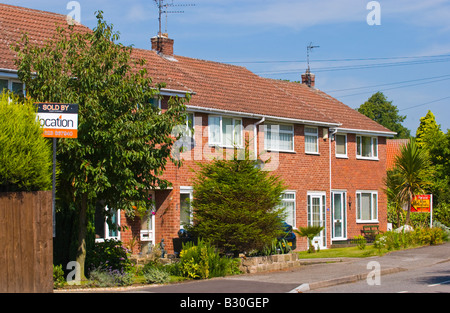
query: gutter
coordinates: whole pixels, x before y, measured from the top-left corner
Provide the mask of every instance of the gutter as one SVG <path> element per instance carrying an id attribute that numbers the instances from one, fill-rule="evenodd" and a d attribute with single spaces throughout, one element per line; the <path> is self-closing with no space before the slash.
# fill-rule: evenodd
<path id="1" fill-rule="evenodd" d="M 316 121 L 300 119 L 281 117 L 263 114 L 249 113 L 219 109 L 194 106 L 190 105 L 186 105 L 186 107 L 189 111 L 203 113 L 208 113 L 225 114 L 232 117 L 245 117 L 249 118 L 260 119 L 264 118 L 271 121 L 277 122 L 294 123 L 305 124 L 313 126 L 334 127 L 338 127 L 343 124 Z"/>
<path id="2" fill-rule="evenodd" d="M 380 136 L 378 135 L 389 137 L 393 137 L 397 134 L 396 132 L 388 131 L 376 131 L 360 129 L 340 128 L 339 127 L 335 130 L 338 132 L 349 133 L 362 134 Z"/>

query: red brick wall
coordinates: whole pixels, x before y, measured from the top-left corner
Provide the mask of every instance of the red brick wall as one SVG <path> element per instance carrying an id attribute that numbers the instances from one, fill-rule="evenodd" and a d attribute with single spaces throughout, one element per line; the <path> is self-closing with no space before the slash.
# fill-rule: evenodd
<path id="1" fill-rule="evenodd" d="M 327 247 L 331 246 L 330 190 L 330 140 L 323 138 L 323 128 L 319 127 L 319 155 L 305 154 L 304 125 L 294 125 L 294 152 L 271 153 L 274 167 L 273 174 L 280 176 L 288 184 L 288 189 L 296 191 L 296 226 L 307 226 L 307 195 L 308 191 L 326 192 L 327 224 Z M 356 190 L 378 190 L 378 213 L 381 229 L 386 230 L 386 197 L 383 191 L 383 179 L 385 174 L 386 160 L 386 139 L 378 136 L 378 161 L 356 159 L 356 135 L 348 134 L 347 139 L 348 159 L 340 159 L 335 157 L 335 142 L 331 141 L 331 190 L 345 190 L 347 194 L 347 211 L 347 238 L 352 238 L 360 233 L 363 224 L 356 224 Z M 207 162 L 207 155 L 217 153 L 216 149 L 208 146 L 208 134 L 207 129 L 208 115 L 203 113 L 195 113 L 196 123 L 201 119 L 201 125 L 195 125 L 195 148 L 183 154 L 184 158 L 183 166 L 179 169 L 171 163 L 167 166 L 164 177 L 173 183 L 173 189 L 164 191 L 156 190 L 156 241 L 157 245 L 164 238 L 168 252 L 173 252 L 172 238 L 177 237 L 177 233 L 180 227 L 180 186 L 192 186 L 192 180 L 198 167 L 197 162 Z M 244 134 L 245 138 L 249 140 L 250 149 L 253 150 L 253 124 L 259 120 L 243 118 Z M 130 230 L 122 233 L 122 239 L 125 243 L 133 235 L 138 234 L 139 223 L 127 220 Z M 297 243 L 298 250 L 303 250 L 307 247 L 305 238 L 298 238 Z M 263 147 L 264 133 L 258 131 L 258 144 L 260 152 Z M 268 158 L 266 153 L 261 159 Z"/>

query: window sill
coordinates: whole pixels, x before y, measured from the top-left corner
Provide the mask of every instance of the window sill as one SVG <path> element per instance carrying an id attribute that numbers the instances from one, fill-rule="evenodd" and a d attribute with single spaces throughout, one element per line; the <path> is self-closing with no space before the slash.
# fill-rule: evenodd
<path id="1" fill-rule="evenodd" d="M 269 149 L 265 149 L 266 152 L 272 152 L 287 153 L 296 154 L 296 151 L 292 150 L 285 150 Z"/>
<path id="2" fill-rule="evenodd" d="M 316 152 L 306 152 L 305 150 L 305 154 L 310 155 L 315 155 L 320 156 L 320 153 Z"/>
<path id="3" fill-rule="evenodd" d="M 379 161 L 379 158 L 369 157 L 365 157 L 357 156 L 356 159 L 359 160 L 364 160 L 375 161 Z"/>
<path id="4" fill-rule="evenodd" d="M 343 159 L 348 159 L 348 156 L 346 155 L 336 155 L 336 158 Z"/>
<path id="5" fill-rule="evenodd" d="M 209 143 L 208 146 L 211 147 L 217 148 L 234 149 L 244 149 L 244 146 L 228 146 L 217 144 L 213 144 Z"/>
<path id="6" fill-rule="evenodd" d="M 379 224 L 379 221 L 377 220 L 356 220 L 356 223 L 359 224 Z"/>

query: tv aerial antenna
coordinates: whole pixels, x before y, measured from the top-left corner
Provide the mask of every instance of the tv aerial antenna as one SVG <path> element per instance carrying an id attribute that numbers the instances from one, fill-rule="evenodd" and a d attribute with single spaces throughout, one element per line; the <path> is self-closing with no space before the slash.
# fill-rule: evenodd
<path id="1" fill-rule="evenodd" d="M 310 73 L 310 53 L 314 48 L 318 48 L 321 46 L 313 46 L 311 41 L 311 43 L 307 46 L 307 73 Z"/>
<path id="2" fill-rule="evenodd" d="M 162 34 L 162 16 L 164 13 L 166 18 L 165 21 L 165 33 L 167 33 L 167 26 L 168 14 L 175 13 L 184 13 L 184 11 L 176 10 L 169 10 L 169 8 L 174 7 L 182 7 L 195 6 L 195 4 L 175 4 L 174 5 L 173 0 L 169 4 L 168 1 L 164 0 L 154 0 L 158 9 L 158 14 L 159 28 L 158 35 L 161 36 Z"/>

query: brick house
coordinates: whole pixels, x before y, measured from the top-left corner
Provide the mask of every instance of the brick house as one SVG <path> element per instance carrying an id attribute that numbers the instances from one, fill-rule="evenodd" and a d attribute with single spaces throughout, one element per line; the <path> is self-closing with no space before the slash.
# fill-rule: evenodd
<path id="1" fill-rule="evenodd" d="M 174 54 L 174 41 L 162 33 L 150 40 L 149 49 L 133 49 L 134 57 L 147 59 L 146 66 L 154 82 L 165 82 L 166 86 L 161 91 L 161 98 L 154 101 L 164 113 L 169 96 L 184 97 L 188 92 L 192 97 L 187 106 L 188 118 L 186 125 L 182 125 L 184 149 L 180 156 L 184 160 L 181 169 L 169 164 L 164 175 L 174 185 L 169 189 L 148 191 L 156 204 L 148 216 L 131 220 L 122 212 L 117 212 L 116 222 L 128 228 L 120 232 L 108 231 L 108 225 L 101 219 L 97 225 L 97 238 L 118 238 L 126 244 L 134 240 L 138 243 L 134 250 L 146 252 L 151 244 L 159 244 L 163 238 L 169 252 L 173 251 L 172 240 L 184 223 L 192 223 L 192 217 L 187 212 L 188 200 L 193 198 L 192 179 L 195 174 L 196 162 L 207 162 L 215 157 L 228 157 L 234 147 L 243 148 L 246 142 L 253 156 L 263 160 L 272 160 L 263 167 L 281 177 L 289 187 L 281 197 L 288 216 L 286 221 L 294 227 L 318 224 L 326 227 L 313 243 L 323 249 L 331 246 L 333 242 L 347 240 L 359 235 L 363 225 L 379 225 L 380 230 L 386 230 L 387 216 L 387 202 L 383 189 L 383 181 L 386 171 L 386 140 L 394 133 L 316 88 L 314 74 L 308 73 L 302 74 L 302 84 L 259 77 L 243 67 L 185 57 Z M 50 37 L 57 23 L 64 25 L 67 18 L 63 15 L 0 4 L 0 86 L 20 92 L 24 87 L 17 79 L 17 71 L 13 63 L 14 54 L 7 47 L 19 39 L 21 31 L 27 31 L 31 39 L 40 42 Z M 297 248 L 302 251 L 307 248 L 306 240 L 298 237 Z M 85 30 L 84 26 L 79 25 L 80 30 Z"/>

